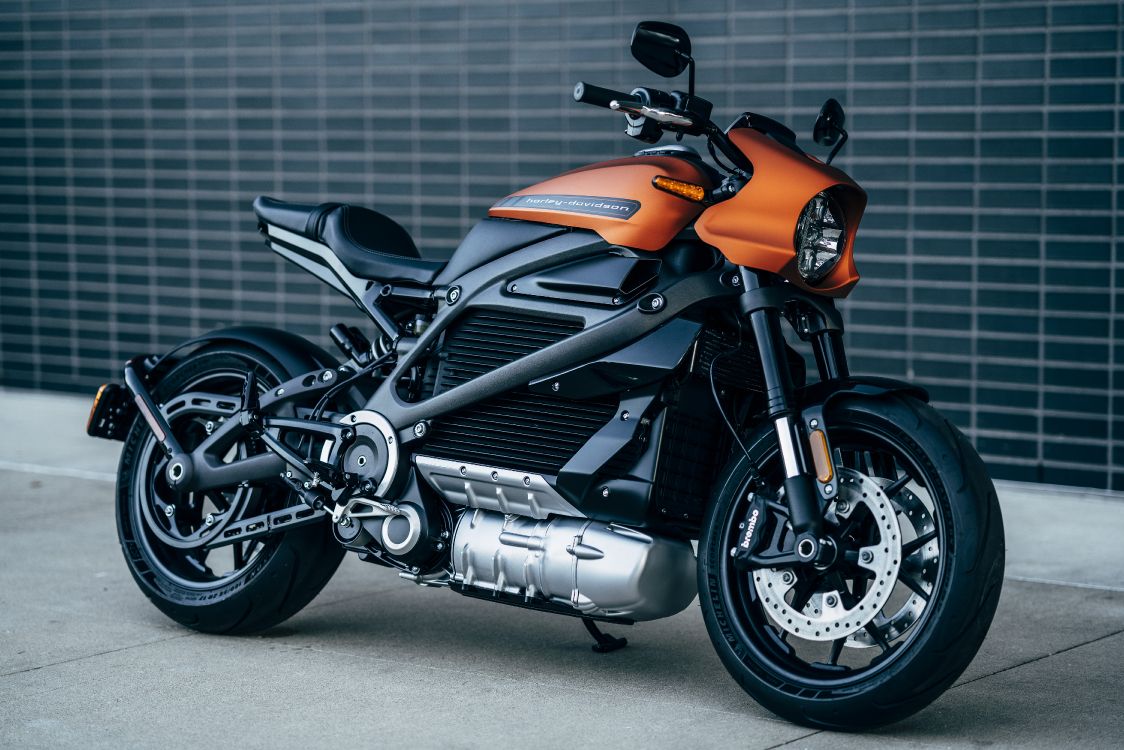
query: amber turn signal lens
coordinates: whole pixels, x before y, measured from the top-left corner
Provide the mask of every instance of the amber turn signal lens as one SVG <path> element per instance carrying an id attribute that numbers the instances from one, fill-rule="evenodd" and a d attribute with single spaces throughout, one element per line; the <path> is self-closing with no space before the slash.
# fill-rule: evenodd
<path id="1" fill-rule="evenodd" d="M 663 176 L 657 176 L 653 178 L 653 184 L 656 188 L 694 202 L 701 202 L 705 200 L 706 194 L 706 189 L 701 186 Z"/>
<path id="2" fill-rule="evenodd" d="M 821 483 L 828 483 L 833 477 L 833 465 L 828 450 L 826 437 L 823 431 L 815 430 L 810 433 L 809 440 L 818 480 Z"/>
<path id="3" fill-rule="evenodd" d="M 99 387 L 91 406 L 87 421 L 87 431 L 88 433 L 93 420 L 99 403 L 103 395 L 107 388 L 108 384 L 104 384 Z"/>

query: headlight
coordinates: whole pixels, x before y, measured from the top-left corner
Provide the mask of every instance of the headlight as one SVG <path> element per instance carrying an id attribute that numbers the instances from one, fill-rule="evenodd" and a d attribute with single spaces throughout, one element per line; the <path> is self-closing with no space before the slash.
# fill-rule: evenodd
<path id="1" fill-rule="evenodd" d="M 843 214 L 834 198 L 828 192 L 819 192 L 804 208 L 798 220 L 794 241 L 797 255 L 797 265 L 800 275 L 810 284 L 818 283 L 830 273 L 841 257 L 845 233 Z"/>

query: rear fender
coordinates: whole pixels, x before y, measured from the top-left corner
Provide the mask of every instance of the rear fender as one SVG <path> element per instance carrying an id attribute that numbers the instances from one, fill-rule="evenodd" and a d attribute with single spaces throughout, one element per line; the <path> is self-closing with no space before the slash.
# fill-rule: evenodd
<path id="1" fill-rule="evenodd" d="M 180 344 L 162 356 L 149 370 L 146 382 L 150 387 L 160 380 L 165 372 L 187 352 L 208 346 L 234 343 L 252 347 L 276 360 L 285 370 L 290 378 L 312 370 L 338 366 L 338 361 L 323 349 L 304 338 L 286 331 L 265 327 L 241 326 L 212 331 Z"/>
<path id="2" fill-rule="evenodd" d="M 877 398 L 892 394 L 909 395 L 926 402 L 930 401 L 928 391 L 918 386 L 888 378 L 869 376 L 817 382 L 799 390 L 796 395 L 804 430 L 811 444 L 822 438 L 828 458 L 833 455 L 827 432 L 827 414 L 832 401 L 842 396 Z M 837 478 L 833 469 L 830 475 L 821 474 L 818 470 L 815 482 L 821 501 L 826 503 L 834 498 L 838 490 Z"/>
<path id="3" fill-rule="evenodd" d="M 129 363 L 140 378 L 144 387 L 150 392 L 156 387 L 170 369 L 187 354 L 211 346 L 226 344 L 239 344 L 253 348 L 275 360 L 284 370 L 289 379 L 310 371 L 337 367 L 338 362 L 324 350 L 301 337 L 278 329 L 245 326 L 216 330 L 182 343 L 162 355 L 143 355 L 133 358 Z M 99 389 L 87 423 L 87 433 L 93 436 L 123 441 L 136 415 L 136 407 L 128 388 L 116 383 L 109 383 Z"/>

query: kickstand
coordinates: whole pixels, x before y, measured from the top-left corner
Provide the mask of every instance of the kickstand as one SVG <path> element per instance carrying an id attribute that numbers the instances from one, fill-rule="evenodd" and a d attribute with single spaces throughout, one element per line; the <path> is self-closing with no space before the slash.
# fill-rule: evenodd
<path id="1" fill-rule="evenodd" d="M 582 618 L 582 621 L 590 635 L 595 639 L 596 643 L 591 646 L 592 650 L 597 653 L 609 653 L 620 649 L 626 646 L 628 642 L 626 638 L 620 638 L 614 637 L 600 630 L 594 620 L 587 618 Z"/>

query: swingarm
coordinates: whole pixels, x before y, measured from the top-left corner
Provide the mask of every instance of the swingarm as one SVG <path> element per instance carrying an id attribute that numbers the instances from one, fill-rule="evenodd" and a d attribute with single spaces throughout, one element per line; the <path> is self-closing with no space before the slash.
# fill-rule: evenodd
<path id="1" fill-rule="evenodd" d="M 302 456 L 285 439 L 295 435 L 332 442 L 336 452 L 354 437 L 353 429 L 338 423 L 270 414 L 311 396 L 321 396 L 354 373 L 350 368 L 322 369 L 298 376 L 263 394 L 258 394 L 256 378 L 248 373 L 240 404 L 229 397 L 199 392 L 183 394 L 159 408 L 147 389 L 143 358 L 133 358 L 124 367 L 124 380 L 137 408 L 168 458 L 165 474 L 168 484 L 178 491 L 201 491 L 263 481 L 294 474 L 307 481 L 314 478 L 329 491 L 333 490 L 332 482 L 339 481 L 332 465 Z M 185 451 L 174 437 L 168 419 L 186 411 L 207 416 L 207 436 L 192 452 Z M 247 431 L 256 436 L 269 448 L 267 452 L 225 462 L 222 458 Z"/>

